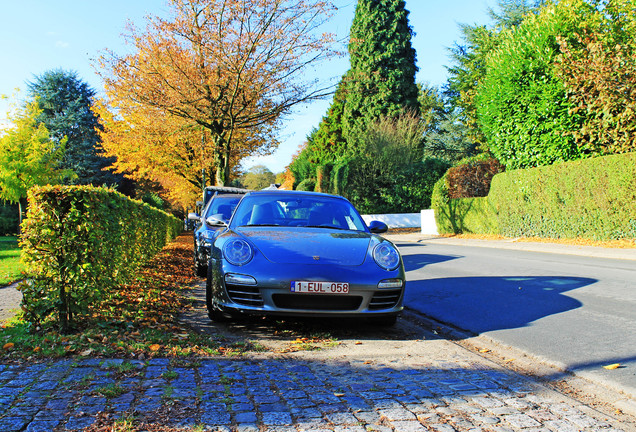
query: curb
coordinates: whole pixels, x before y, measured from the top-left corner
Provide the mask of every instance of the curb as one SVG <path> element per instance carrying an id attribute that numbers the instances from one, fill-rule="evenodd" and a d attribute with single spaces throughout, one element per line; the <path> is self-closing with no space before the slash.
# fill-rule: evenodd
<path id="1" fill-rule="evenodd" d="M 555 243 L 548 243 L 525 241 L 519 241 L 519 239 L 494 240 L 468 239 L 449 237 L 428 236 L 416 233 L 407 233 L 405 234 L 393 234 L 383 235 L 383 237 L 393 242 L 401 242 L 426 243 L 445 245 L 452 245 L 474 247 L 481 247 L 547 253 L 570 255 L 610 259 L 616 259 L 636 261 L 636 248 L 611 248 L 592 246 L 586 246 L 570 245 Z"/>

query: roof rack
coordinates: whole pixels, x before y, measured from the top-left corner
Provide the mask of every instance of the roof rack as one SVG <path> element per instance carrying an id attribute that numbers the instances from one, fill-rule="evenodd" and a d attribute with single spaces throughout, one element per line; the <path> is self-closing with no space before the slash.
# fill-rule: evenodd
<path id="1" fill-rule="evenodd" d="M 215 192 L 236 193 L 246 193 L 252 191 L 252 190 L 240 188 L 233 187 L 217 186 L 208 186 L 204 189 Z"/>

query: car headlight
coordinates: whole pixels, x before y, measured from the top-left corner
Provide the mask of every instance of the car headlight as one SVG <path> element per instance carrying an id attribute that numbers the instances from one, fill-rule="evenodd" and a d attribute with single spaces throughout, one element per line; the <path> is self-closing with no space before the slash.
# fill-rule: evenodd
<path id="1" fill-rule="evenodd" d="M 223 253 L 226 260 L 230 263 L 234 265 L 240 266 L 248 263 L 252 259 L 253 255 L 253 250 L 249 243 L 242 239 L 232 239 L 225 243 L 223 247 Z"/>
<path id="2" fill-rule="evenodd" d="M 373 251 L 373 257 L 376 263 L 381 267 L 386 270 L 393 270 L 397 268 L 400 261 L 400 257 L 398 252 L 395 247 L 388 243 L 384 242 L 375 247 Z"/>

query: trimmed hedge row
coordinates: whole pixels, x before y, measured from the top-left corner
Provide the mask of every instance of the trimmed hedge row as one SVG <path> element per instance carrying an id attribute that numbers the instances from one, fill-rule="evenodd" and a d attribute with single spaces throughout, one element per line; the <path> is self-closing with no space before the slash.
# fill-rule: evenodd
<path id="1" fill-rule="evenodd" d="M 27 215 L 22 227 L 21 243 L 27 278 L 20 288 L 23 294 L 22 308 L 25 320 L 39 326 L 49 318 L 56 320 L 62 330 L 67 331 L 75 316 L 89 313 L 91 306 L 109 298 L 109 289 L 128 280 L 140 266 L 159 251 L 182 230 L 183 223 L 176 218 L 141 201 L 132 200 L 113 190 L 88 186 L 46 186 L 30 189 L 28 197 L 29 203 Z"/>
<path id="2" fill-rule="evenodd" d="M 499 234 L 499 228 L 496 210 L 486 197 L 450 199 L 448 191 L 448 178 L 446 174 L 435 184 L 432 196 L 431 205 L 435 212 L 435 217 L 439 234 L 479 233 L 482 234 Z"/>
<path id="3" fill-rule="evenodd" d="M 446 178 L 440 180 L 434 189 L 433 200 L 439 233 L 485 233 L 516 237 L 575 238 L 586 238 L 594 240 L 636 239 L 636 152 L 575 161 L 537 168 L 510 171 L 498 174 L 493 179 L 489 195 L 485 198 L 449 199 Z"/>

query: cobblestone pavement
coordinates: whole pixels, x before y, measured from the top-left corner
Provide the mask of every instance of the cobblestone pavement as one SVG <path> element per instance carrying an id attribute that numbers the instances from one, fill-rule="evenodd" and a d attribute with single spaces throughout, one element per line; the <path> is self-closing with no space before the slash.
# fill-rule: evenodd
<path id="1" fill-rule="evenodd" d="M 494 431 L 608 431 L 629 430 L 631 426 L 619 422 L 512 372 L 459 353 L 440 361 L 417 357 L 408 362 L 381 362 L 374 361 L 254 357 L 250 359 L 206 359 L 176 362 L 166 359 L 151 359 L 146 361 L 102 360 L 60 360 L 47 363 L 0 365 L 0 431 L 35 431 L 80 430 L 94 423 L 97 413 L 109 412 L 120 417 L 132 414 L 165 419 L 184 429 L 235 431 Z M 418 341 L 411 344 L 424 344 L 430 341 Z M 170 412 L 178 412 L 179 416 L 170 416 Z"/>

